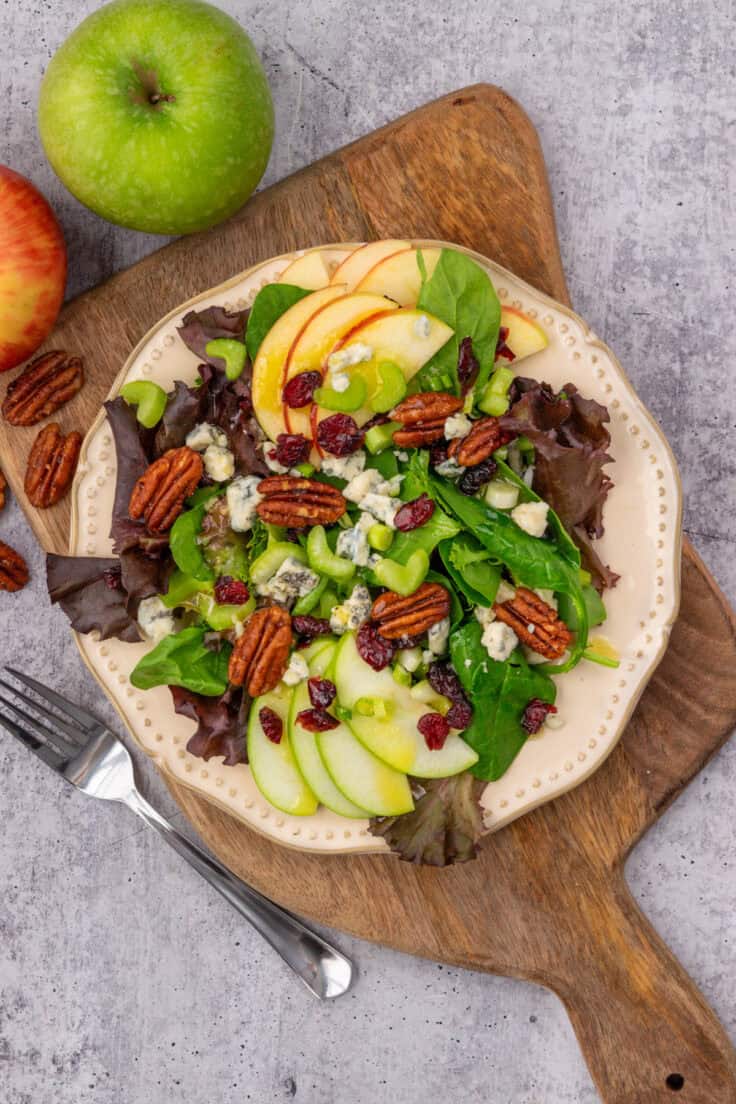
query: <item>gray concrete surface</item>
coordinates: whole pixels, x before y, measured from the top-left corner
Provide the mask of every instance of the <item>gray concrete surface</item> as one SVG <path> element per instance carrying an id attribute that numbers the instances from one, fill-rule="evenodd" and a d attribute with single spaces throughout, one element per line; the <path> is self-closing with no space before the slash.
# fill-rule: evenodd
<path id="1" fill-rule="evenodd" d="M 287 974 L 269 950 L 181 863 L 122 809 L 97 808 L 55 782 L 4 738 L 0 758 L 0 1097 L 5 1104 L 222 1104 L 295 1100 L 304 1104 L 433 1104 L 449 1100 L 501 1104 L 589 1104 L 598 1099 L 561 1005 L 550 993 L 530 985 L 440 967 L 342 938 L 360 965 L 361 980 L 348 998 L 320 1008 Z M 540 132 L 550 171 L 563 255 L 575 304 L 616 351 L 671 439 L 683 467 L 687 529 L 729 596 L 736 599 L 734 327 L 734 156 L 733 3 L 729 0 L 604 4 L 539 0 L 501 5 L 396 0 L 391 6 L 320 0 L 297 4 L 223 0 L 251 33 L 266 63 L 277 106 L 278 136 L 266 183 L 443 92 L 476 80 L 495 81 L 520 99 Z M 636 849 L 627 876 L 642 906 L 736 1036 L 736 949 L 733 794 L 736 777 L 736 743 L 725 748 Z M 0 0 L 0 160 L 29 175 L 44 189 L 60 214 L 70 244 L 70 294 L 81 291 L 151 250 L 158 240 L 111 228 L 80 207 L 51 174 L 35 134 L 33 104 L 47 58 L 96 0 Z M 0 535 L 29 556 L 33 584 L 15 598 L 0 598 L 0 653 L 106 711 L 81 666 L 61 615 L 46 605 L 40 555 L 15 501 L 0 518 Z M 148 793 L 168 811 L 172 806 L 144 763 Z"/>

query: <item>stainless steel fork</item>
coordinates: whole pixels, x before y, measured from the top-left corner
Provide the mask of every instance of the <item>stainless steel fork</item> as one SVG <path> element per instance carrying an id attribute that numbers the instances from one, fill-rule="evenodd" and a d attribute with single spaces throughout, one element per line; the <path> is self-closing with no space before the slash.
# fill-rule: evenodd
<path id="1" fill-rule="evenodd" d="M 182 835 L 142 797 L 136 787 L 132 759 L 122 742 L 95 717 L 57 692 L 9 666 L 4 670 L 40 698 L 42 703 L 0 677 L 0 685 L 32 709 L 33 714 L 0 693 L 0 703 L 15 715 L 17 721 L 0 711 L 0 723 L 26 747 L 64 779 L 89 796 L 123 803 L 154 829 L 214 887 L 266 940 L 312 992 L 321 999 L 334 998 L 346 992 L 351 984 L 353 968 L 349 960 L 295 917 L 244 883 Z"/>

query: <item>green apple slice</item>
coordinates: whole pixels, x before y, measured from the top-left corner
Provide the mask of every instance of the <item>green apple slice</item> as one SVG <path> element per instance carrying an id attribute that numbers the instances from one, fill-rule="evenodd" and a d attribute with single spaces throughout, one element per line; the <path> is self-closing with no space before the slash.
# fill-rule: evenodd
<path id="1" fill-rule="evenodd" d="M 410 249 L 385 257 L 368 271 L 357 286 L 355 290 L 376 292 L 384 295 L 404 306 L 414 307 L 417 303 L 421 287 L 422 279 L 417 259 L 418 249 Z M 441 248 L 426 248 L 421 250 L 428 278 L 432 275 L 440 256 Z"/>
<path id="2" fill-rule="evenodd" d="M 340 704 L 354 711 L 349 725 L 358 740 L 376 756 L 395 769 L 419 777 L 448 777 L 466 770 L 477 761 L 478 756 L 457 733 L 450 732 L 442 749 L 431 751 L 417 727 L 418 719 L 429 711 L 428 706 L 412 698 L 408 688 L 397 683 L 388 668 L 377 672 L 364 662 L 358 653 L 353 634 L 345 634 L 338 646 L 334 661 L 334 678 Z M 354 707 L 361 705 L 361 699 L 379 699 L 386 704 L 386 717 L 364 716 Z"/>
<path id="3" fill-rule="evenodd" d="M 339 284 L 315 292 L 303 298 L 286 310 L 267 333 L 258 351 L 253 368 L 252 395 L 255 412 L 261 426 L 270 439 L 275 441 L 277 436 L 285 430 L 282 397 L 282 378 L 284 366 L 291 348 L 309 321 L 317 311 L 331 301 L 344 296 L 345 288 Z"/>
<path id="4" fill-rule="evenodd" d="M 335 784 L 347 799 L 376 816 L 395 816 L 411 811 L 414 805 L 408 780 L 405 774 L 395 770 L 377 758 L 355 738 L 348 724 L 342 723 L 337 727 L 329 731 L 316 734 L 316 743 L 325 766 Z"/>
<path id="5" fill-rule="evenodd" d="M 299 711 L 311 709 L 311 705 L 307 685 L 303 682 L 296 687 L 292 700 L 289 718 L 289 731 L 291 746 L 297 765 L 310 788 L 322 805 L 341 816 L 348 818 L 360 819 L 367 818 L 370 814 L 347 798 L 336 785 L 327 769 L 317 746 L 316 734 L 303 728 L 296 719 Z"/>
<path id="6" fill-rule="evenodd" d="M 292 693 L 291 689 L 281 684 L 275 690 L 254 700 L 251 706 L 247 734 L 247 747 L 249 764 L 256 784 L 266 799 L 276 808 L 286 813 L 297 816 L 309 816 L 316 812 L 318 805 L 317 799 L 305 781 L 298 767 L 291 748 L 288 732 L 288 716 Z M 275 743 L 268 739 L 263 730 L 259 716 L 260 710 L 265 707 L 270 708 L 283 720 L 283 730 L 280 742 Z"/>
<path id="7" fill-rule="evenodd" d="M 380 260 L 393 254 L 410 248 L 410 243 L 404 240 L 390 239 L 385 239 L 364 244 L 353 251 L 337 268 L 333 274 L 332 283 L 346 284 L 349 291 L 353 291 L 363 278 Z"/>

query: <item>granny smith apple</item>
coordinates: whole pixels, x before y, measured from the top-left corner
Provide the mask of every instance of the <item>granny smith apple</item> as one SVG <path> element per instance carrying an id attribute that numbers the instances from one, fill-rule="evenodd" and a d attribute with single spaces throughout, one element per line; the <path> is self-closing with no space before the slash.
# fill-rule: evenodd
<path id="1" fill-rule="evenodd" d="M 267 165 L 273 138 L 273 105 L 265 74 L 250 38 L 230 16 L 200 0 L 114 0 L 85 19 L 53 57 L 42 83 L 39 107 L 39 127 L 44 148 L 55 171 L 76 198 L 101 216 L 117 224 L 153 233 L 180 234 L 207 228 L 234 213 L 253 192 Z"/>

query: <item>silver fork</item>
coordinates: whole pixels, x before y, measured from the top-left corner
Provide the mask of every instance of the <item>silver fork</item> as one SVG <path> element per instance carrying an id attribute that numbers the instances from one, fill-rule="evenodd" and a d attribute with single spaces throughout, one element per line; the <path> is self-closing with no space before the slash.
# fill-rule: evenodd
<path id="1" fill-rule="evenodd" d="M 125 804 L 155 830 L 213 886 L 266 940 L 312 992 L 321 999 L 334 998 L 346 992 L 351 984 L 353 968 L 349 960 L 295 917 L 243 882 L 182 835 L 142 797 L 136 787 L 132 760 L 123 743 L 94 716 L 47 686 L 7 666 L 6 672 L 41 698 L 44 705 L 0 677 L 0 685 L 29 706 L 44 719 L 40 719 L 0 693 L 0 702 L 17 717 L 17 721 L 0 712 L 0 723 L 27 748 L 68 782 L 89 796 Z M 63 713 L 62 718 L 50 706 Z"/>

